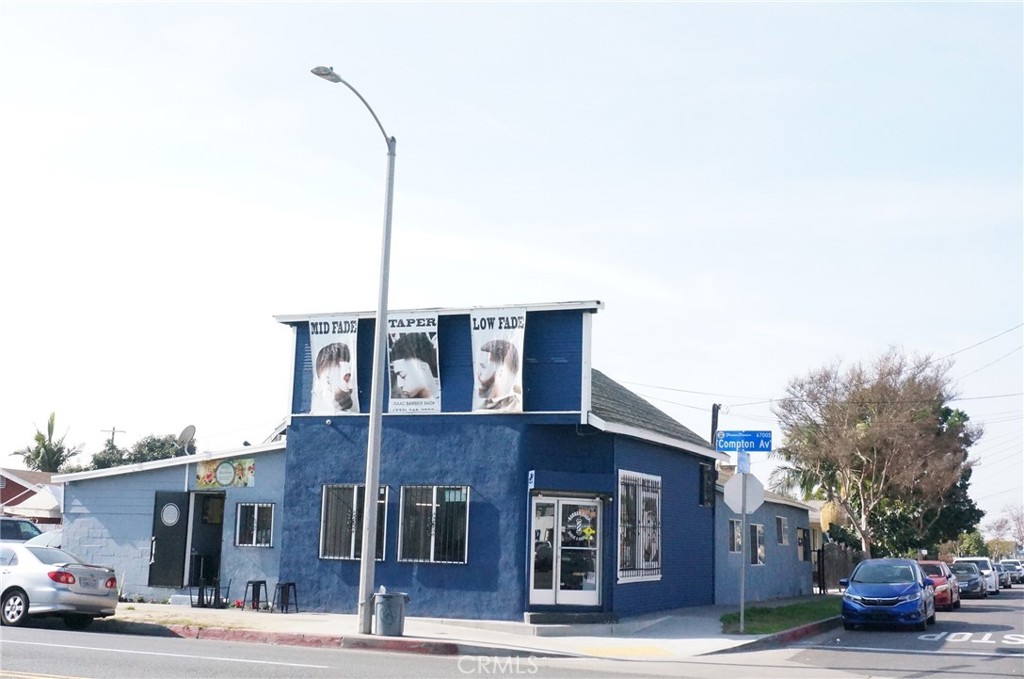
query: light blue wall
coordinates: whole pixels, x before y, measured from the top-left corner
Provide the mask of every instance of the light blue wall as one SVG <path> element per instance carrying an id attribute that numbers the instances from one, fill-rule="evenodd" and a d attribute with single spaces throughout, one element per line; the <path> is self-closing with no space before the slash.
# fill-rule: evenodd
<path id="1" fill-rule="evenodd" d="M 115 568 L 123 597 L 141 596 L 148 601 L 163 601 L 176 594 L 188 593 L 188 588 L 148 587 L 150 551 L 155 495 L 157 491 L 196 491 L 196 464 L 188 463 L 179 466 L 65 482 L 64 489 L 63 545 L 66 549 L 86 561 Z M 220 577 L 223 584 L 231 583 L 230 597 L 241 599 L 246 579 L 264 579 L 272 589 L 277 577 L 284 526 L 282 515 L 284 467 L 284 450 L 255 454 L 255 485 L 249 488 L 225 488 L 225 502 Z M 236 504 L 240 503 L 275 503 L 275 521 L 272 548 L 234 547 Z M 248 457 L 244 452 L 238 458 Z"/>
<path id="2" fill-rule="evenodd" d="M 778 598 L 812 595 L 812 563 L 801 560 L 797 537 L 797 528 L 809 528 L 808 510 L 766 500 L 759 509 L 748 515 L 745 539 L 749 540 L 749 524 L 764 525 L 765 565 L 751 565 L 748 558 L 745 579 L 744 601 L 748 603 Z M 740 515 L 730 510 L 723 500 L 722 493 L 718 491 L 715 527 L 715 541 L 717 557 L 715 563 L 715 603 L 719 605 L 739 605 L 741 553 L 729 551 L 729 520 L 740 520 Z M 777 544 L 776 516 L 786 517 L 788 521 L 788 545 Z"/>

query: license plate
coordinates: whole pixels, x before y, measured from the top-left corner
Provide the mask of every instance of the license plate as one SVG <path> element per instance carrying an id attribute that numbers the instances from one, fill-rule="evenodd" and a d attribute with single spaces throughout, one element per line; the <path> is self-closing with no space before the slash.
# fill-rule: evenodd
<path id="1" fill-rule="evenodd" d="M 97 586 L 97 579 L 93 577 L 89 576 L 81 576 L 80 581 L 82 588 L 95 589 Z"/>

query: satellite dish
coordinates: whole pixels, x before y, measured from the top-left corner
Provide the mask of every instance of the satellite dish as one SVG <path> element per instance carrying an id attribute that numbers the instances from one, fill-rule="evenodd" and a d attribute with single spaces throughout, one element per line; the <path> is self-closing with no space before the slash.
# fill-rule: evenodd
<path id="1" fill-rule="evenodd" d="M 177 440 L 177 444 L 186 455 L 194 453 L 190 449 L 190 447 L 195 435 L 196 429 L 194 425 L 187 425 L 182 431 Z"/>

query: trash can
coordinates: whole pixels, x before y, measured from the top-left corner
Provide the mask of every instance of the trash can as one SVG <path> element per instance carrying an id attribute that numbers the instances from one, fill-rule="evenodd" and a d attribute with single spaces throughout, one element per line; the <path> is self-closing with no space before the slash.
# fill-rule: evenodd
<path id="1" fill-rule="evenodd" d="M 404 628 L 405 605 L 410 599 L 408 594 L 400 592 L 387 592 L 383 586 L 380 591 L 374 594 L 375 614 L 375 634 L 379 636 L 402 636 Z"/>

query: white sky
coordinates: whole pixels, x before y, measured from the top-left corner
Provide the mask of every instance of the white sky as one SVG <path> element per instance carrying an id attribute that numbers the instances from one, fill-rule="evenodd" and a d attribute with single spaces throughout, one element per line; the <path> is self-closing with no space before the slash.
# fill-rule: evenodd
<path id="1" fill-rule="evenodd" d="M 67 442 L 95 453 L 115 427 L 119 446 L 195 424 L 200 449 L 217 450 L 263 440 L 288 412 L 291 334 L 273 315 L 375 309 L 387 147 L 372 119 L 353 94 L 308 73 L 316 65 L 332 66 L 364 95 L 398 143 L 390 300 L 394 310 L 600 299 L 607 307 L 595 317 L 593 365 L 708 438 L 712 403 L 723 403 L 721 429 L 775 429 L 768 402 L 783 395 L 787 381 L 836 360 L 870 361 L 890 345 L 954 360 L 961 407 L 985 427 L 971 494 L 990 519 L 1023 498 L 1022 402 L 1024 41 L 1021 3 L 437 3 L 57 3 L 1 1 L 0 6 L 0 222 L 3 226 L 3 331 L 0 452 L 25 448 L 52 411 Z M 755 458 L 752 471 L 765 481 L 773 463 Z"/>

